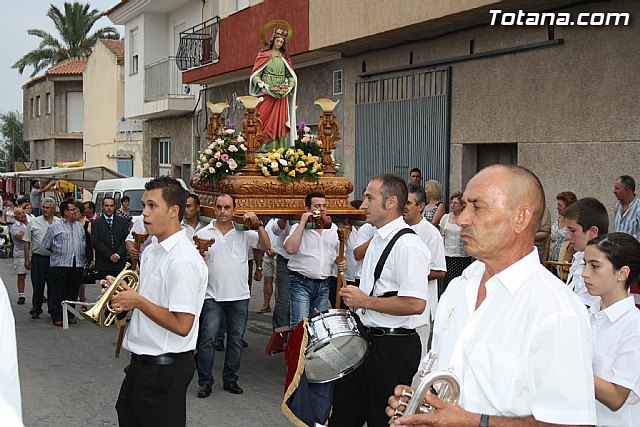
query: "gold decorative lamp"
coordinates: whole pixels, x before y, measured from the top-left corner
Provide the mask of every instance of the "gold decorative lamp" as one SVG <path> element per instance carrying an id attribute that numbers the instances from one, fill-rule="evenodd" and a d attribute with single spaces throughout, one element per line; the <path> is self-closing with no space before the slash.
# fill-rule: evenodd
<path id="1" fill-rule="evenodd" d="M 242 169 L 241 174 L 255 176 L 260 175 L 255 163 L 254 150 L 260 147 L 260 140 L 262 136 L 263 125 L 256 111 L 257 106 L 263 99 L 262 97 L 248 96 L 241 96 L 236 99 L 241 102 L 245 107 L 244 119 L 242 123 L 244 135 L 247 144 L 246 159 L 246 164 Z"/>
<path id="2" fill-rule="evenodd" d="M 333 101 L 329 99 L 323 98 L 315 101 L 314 104 L 320 106 L 323 112 L 323 113 L 320 117 L 320 121 L 318 127 L 319 133 L 318 137 L 322 141 L 323 155 L 322 161 L 323 165 L 323 171 L 325 175 L 336 175 L 336 172 L 332 165 L 332 161 L 331 154 L 332 150 L 336 148 L 336 142 L 341 139 L 339 130 L 339 126 L 337 122 L 337 116 L 332 113 L 339 101 Z"/>
<path id="3" fill-rule="evenodd" d="M 214 104 L 208 100 L 206 104 L 212 114 L 209 121 L 208 128 L 208 132 L 210 137 L 216 134 L 222 125 L 222 121 L 221 116 L 224 109 L 229 107 L 229 104 L 225 102 L 222 102 Z"/>

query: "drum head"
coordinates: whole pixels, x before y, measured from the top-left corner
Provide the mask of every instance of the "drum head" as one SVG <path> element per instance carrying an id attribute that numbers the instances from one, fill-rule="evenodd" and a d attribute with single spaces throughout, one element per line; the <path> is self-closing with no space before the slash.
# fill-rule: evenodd
<path id="1" fill-rule="evenodd" d="M 319 314 L 310 320 L 309 334 L 310 338 L 305 357 L 305 373 L 309 382 L 316 383 L 323 383 L 335 380 L 348 374 L 357 368 L 365 358 L 369 349 L 369 343 L 360 335 L 355 321 L 346 310 L 330 310 L 324 313 L 324 319 L 320 319 Z M 325 329 L 328 325 L 330 332 Z"/>

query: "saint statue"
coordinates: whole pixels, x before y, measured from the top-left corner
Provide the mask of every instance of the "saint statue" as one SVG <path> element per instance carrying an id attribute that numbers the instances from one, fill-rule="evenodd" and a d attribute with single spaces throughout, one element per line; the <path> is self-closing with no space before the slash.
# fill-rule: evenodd
<path id="1" fill-rule="evenodd" d="M 250 95 L 263 97 L 263 101 L 257 105 L 257 109 L 263 124 L 263 136 L 261 140 L 261 146 L 257 151 L 267 152 L 275 148 L 285 148 L 293 145 L 296 138 L 295 128 L 296 124 L 295 112 L 296 108 L 296 97 L 297 77 L 290 58 L 285 48 L 288 32 L 277 28 L 273 33 L 271 40 L 258 54 L 250 78 Z"/>

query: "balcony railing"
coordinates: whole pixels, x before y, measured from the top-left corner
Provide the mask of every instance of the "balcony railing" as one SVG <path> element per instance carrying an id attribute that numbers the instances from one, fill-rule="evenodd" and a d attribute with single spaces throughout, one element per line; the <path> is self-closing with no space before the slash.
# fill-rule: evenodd
<path id="1" fill-rule="evenodd" d="M 188 94 L 184 89 L 181 74 L 176 65 L 176 57 L 169 57 L 145 66 L 145 77 L 144 81 L 145 93 L 145 102 L 154 101 L 158 99 L 174 96 L 183 96 Z"/>
<path id="2" fill-rule="evenodd" d="M 216 41 L 219 29 L 219 18 L 217 16 L 206 21 L 180 33 L 180 42 L 176 56 L 177 64 L 178 68 L 183 71 L 193 68 L 202 66 L 216 61 L 219 57 L 216 47 Z"/>

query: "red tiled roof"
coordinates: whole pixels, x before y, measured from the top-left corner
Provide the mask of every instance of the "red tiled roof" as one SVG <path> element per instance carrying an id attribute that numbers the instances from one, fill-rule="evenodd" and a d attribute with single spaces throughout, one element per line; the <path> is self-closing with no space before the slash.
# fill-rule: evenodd
<path id="1" fill-rule="evenodd" d="M 130 0 L 121 0 L 120 2 L 105 12 L 105 15 L 108 15 L 113 12 L 120 8 L 122 6 L 126 4 Z"/>
<path id="2" fill-rule="evenodd" d="M 67 59 L 49 68 L 44 73 L 34 77 L 27 82 L 21 87 L 26 88 L 37 82 L 43 79 L 47 76 L 82 76 L 87 60 L 86 58 L 82 59 L 76 59 Z"/>
<path id="3" fill-rule="evenodd" d="M 117 62 L 120 66 L 124 64 L 124 51 L 125 47 L 124 40 L 100 39 L 98 40 L 103 44 L 117 57 Z"/>
<path id="4" fill-rule="evenodd" d="M 69 59 L 61 62 L 53 66 L 46 71 L 44 75 L 82 75 L 87 61 L 85 57 L 85 59 Z"/>

